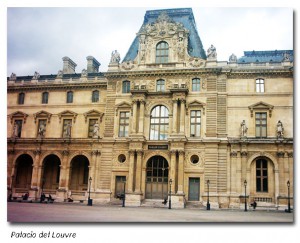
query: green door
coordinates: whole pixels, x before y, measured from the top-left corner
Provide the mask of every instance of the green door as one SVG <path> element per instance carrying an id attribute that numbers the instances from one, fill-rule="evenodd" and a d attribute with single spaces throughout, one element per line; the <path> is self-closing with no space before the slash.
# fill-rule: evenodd
<path id="1" fill-rule="evenodd" d="M 189 193 L 188 200 L 191 201 L 199 201 L 200 189 L 200 178 L 189 178 Z"/>

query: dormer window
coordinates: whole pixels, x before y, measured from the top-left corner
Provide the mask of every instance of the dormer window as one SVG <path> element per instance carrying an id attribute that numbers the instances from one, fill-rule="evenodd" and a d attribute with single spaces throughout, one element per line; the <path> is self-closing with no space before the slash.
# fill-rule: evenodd
<path id="1" fill-rule="evenodd" d="M 156 87 L 156 91 L 161 92 L 165 91 L 165 80 L 157 80 Z"/>
<path id="2" fill-rule="evenodd" d="M 256 92 L 259 93 L 263 93 L 265 92 L 265 88 L 264 79 L 258 78 L 260 79 L 256 79 Z"/>
<path id="3" fill-rule="evenodd" d="M 169 46 L 167 42 L 161 41 L 163 42 L 159 42 L 156 47 L 156 63 L 167 63 L 168 61 L 168 56 Z"/>

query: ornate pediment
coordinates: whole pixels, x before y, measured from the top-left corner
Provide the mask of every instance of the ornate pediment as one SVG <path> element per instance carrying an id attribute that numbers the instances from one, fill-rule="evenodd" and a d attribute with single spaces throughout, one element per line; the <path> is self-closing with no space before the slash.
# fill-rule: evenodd
<path id="1" fill-rule="evenodd" d="M 61 119 L 62 117 L 67 118 L 72 118 L 74 123 L 75 123 L 77 115 L 78 115 L 77 113 L 67 110 L 65 111 L 64 111 L 58 114 L 59 120 L 60 123 L 61 121 Z"/>
<path id="2" fill-rule="evenodd" d="M 188 110 L 195 108 L 199 108 L 203 110 L 203 114 L 205 114 L 205 109 L 206 103 L 201 102 L 197 100 L 194 100 L 190 102 L 187 105 L 186 110 L 186 114 L 188 114 Z"/>
<path id="3" fill-rule="evenodd" d="M 269 111 L 269 117 L 273 116 L 272 115 L 272 111 L 274 107 L 274 106 L 261 101 L 259 102 L 254 104 L 250 106 L 247 107 L 249 108 L 251 115 L 252 118 L 253 116 L 253 111 L 256 110 L 265 110 Z"/>
<path id="4" fill-rule="evenodd" d="M 102 122 L 102 118 L 104 114 L 103 112 L 100 112 L 94 109 L 91 110 L 83 114 L 85 118 L 85 122 L 87 122 L 88 117 L 95 117 L 100 118 L 100 122 Z"/>
<path id="5" fill-rule="evenodd" d="M 43 118 L 47 119 L 48 123 L 50 122 L 50 117 L 51 119 L 52 114 L 46 111 L 42 110 L 43 111 L 38 112 L 34 114 L 33 113 L 34 119 L 35 124 L 36 123 L 37 118 Z"/>
<path id="6" fill-rule="evenodd" d="M 23 119 L 24 123 L 26 123 L 26 120 L 28 116 L 29 115 L 21 111 L 17 111 L 13 113 L 9 115 L 8 115 L 10 119 L 11 123 L 13 123 L 13 120 L 16 119 Z"/>
<path id="7" fill-rule="evenodd" d="M 116 116 L 118 116 L 118 110 L 122 109 L 125 110 L 131 110 L 131 105 L 128 103 L 124 101 L 125 102 L 122 102 L 116 105 L 116 111 L 115 109 L 116 113 Z"/>

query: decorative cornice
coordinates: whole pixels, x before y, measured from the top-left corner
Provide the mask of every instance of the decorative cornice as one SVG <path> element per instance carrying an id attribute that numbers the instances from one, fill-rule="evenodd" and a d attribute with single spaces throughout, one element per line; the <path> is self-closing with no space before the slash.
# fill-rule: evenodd
<path id="1" fill-rule="evenodd" d="M 236 151 L 232 151 L 231 153 L 230 151 L 230 156 L 233 157 L 237 157 L 237 152 Z"/>

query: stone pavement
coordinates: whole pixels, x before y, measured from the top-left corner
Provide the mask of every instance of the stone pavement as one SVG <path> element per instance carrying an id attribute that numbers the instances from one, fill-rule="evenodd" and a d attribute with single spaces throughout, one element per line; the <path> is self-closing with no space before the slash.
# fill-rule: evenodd
<path id="1" fill-rule="evenodd" d="M 179 209 L 157 208 L 145 207 L 121 207 L 120 205 L 106 206 L 102 206 L 98 205 L 88 206 L 85 204 L 76 204 L 56 203 L 50 204 L 28 203 L 7 202 L 7 221 L 10 222 L 97 222 L 101 223 L 110 222 L 193 222 L 203 222 L 201 223 L 214 222 L 231 223 L 236 222 L 255 223 L 255 222 L 278 223 L 292 223 L 294 219 L 294 213 L 287 213 L 283 211 L 254 211 L 250 209 L 246 212 L 243 210 L 217 209 L 213 209 L 209 211 L 202 209 L 193 208 Z"/>

